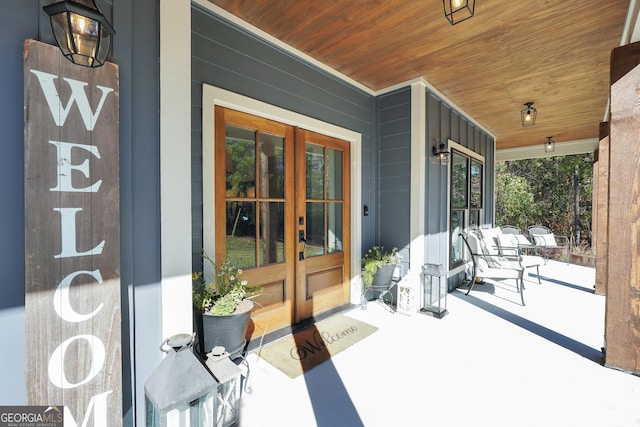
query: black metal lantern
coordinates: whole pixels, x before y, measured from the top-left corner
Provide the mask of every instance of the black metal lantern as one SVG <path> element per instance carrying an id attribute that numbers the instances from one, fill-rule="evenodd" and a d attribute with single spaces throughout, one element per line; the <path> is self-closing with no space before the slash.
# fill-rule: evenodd
<path id="1" fill-rule="evenodd" d="M 447 296 L 448 292 L 447 277 L 447 272 L 443 264 L 424 264 L 422 268 L 421 282 L 423 297 L 423 303 L 420 311 L 424 314 L 430 315 L 437 318 L 442 318 L 448 313 L 447 308 Z"/>
<path id="2" fill-rule="evenodd" d="M 449 165 L 449 160 L 450 154 L 448 148 L 444 142 L 440 142 L 437 146 L 432 146 L 432 162 L 436 164 L 443 165 Z"/>
<path id="3" fill-rule="evenodd" d="M 444 14 L 447 19 L 451 25 L 455 25 L 470 18 L 474 16 L 475 0 L 443 0 Z"/>
<path id="4" fill-rule="evenodd" d="M 534 102 L 528 102 L 524 104 L 525 107 L 521 111 L 521 122 L 523 127 L 526 127 L 535 125 L 537 116 L 537 109 L 533 107 Z"/>
<path id="5" fill-rule="evenodd" d="M 547 153 L 551 153 L 555 151 L 555 141 L 553 141 L 551 136 L 548 136 L 546 141 L 544 145 L 545 145 L 545 152 Z"/>
<path id="6" fill-rule="evenodd" d="M 50 17 L 53 32 L 59 47 L 65 57 L 75 64 L 93 68 L 103 66 L 110 49 L 112 38 L 115 32 L 112 26 L 102 14 L 93 0 L 57 0 L 43 9 Z"/>

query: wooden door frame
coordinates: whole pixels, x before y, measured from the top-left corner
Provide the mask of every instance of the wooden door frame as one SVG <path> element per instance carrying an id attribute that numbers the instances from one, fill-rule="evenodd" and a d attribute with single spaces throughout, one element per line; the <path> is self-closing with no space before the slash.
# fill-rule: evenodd
<path id="1" fill-rule="evenodd" d="M 351 195 L 350 224 L 350 233 L 351 249 L 350 266 L 351 276 L 350 301 L 355 304 L 360 303 L 360 293 L 361 285 L 359 257 L 362 239 L 362 218 L 360 214 L 360 208 L 362 204 L 362 192 L 361 185 L 362 167 L 361 163 L 362 149 L 362 134 L 309 117 L 213 86 L 204 84 L 203 88 L 202 113 L 202 155 L 203 163 L 202 168 L 203 190 L 203 248 L 211 256 L 215 256 L 215 154 L 214 146 L 215 130 L 215 106 L 220 106 L 240 111 L 344 140 L 350 143 L 351 159 L 350 163 L 351 173 L 350 191 Z"/>

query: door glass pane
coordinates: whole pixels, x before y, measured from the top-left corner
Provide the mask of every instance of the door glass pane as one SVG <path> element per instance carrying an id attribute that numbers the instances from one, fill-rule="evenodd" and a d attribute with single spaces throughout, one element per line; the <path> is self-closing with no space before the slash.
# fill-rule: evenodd
<path id="1" fill-rule="evenodd" d="M 324 199 L 324 152 L 323 147 L 306 143 L 306 195 L 307 199 Z"/>
<path id="2" fill-rule="evenodd" d="M 256 182 L 255 171 L 255 132 L 251 130 L 234 126 L 226 125 L 226 193 L 227 197 L 255 197 L 255 186 Z"/>
<path id="3" fill-rule="evenodd" d="M 284 198 L 284 137 L 277 136 L 264 133 L 260 133 L 259 136 L 259 183 L 260 189 L 259 196 L 265 198 Z"/>
<path id="4" fill-rule="evenodd" d="M 260 212 L 259 231 L 260 235 L 259 246 L 259 258 L 261 266 L 266 265 L 284 262 L 284 202 L 263 202 L 259 204 L 260 208 Z"/>
<path id="5" fill-rule="evenodd" d="M 327 199 L 332 200 L 341 200 L 343 196 L 342 194 L 343 176 L 343 155 L 342 151 L 331 149 L 326 149 L 327 177 L 326 181 L 327 191 Z"/>
<path id="6" fill-rule="evenodd" d="M 343 218 L 342 213 L 343 207 L 343 203 L 327 203 L 327 252 L 331 253 L 343 251 Z"/>
<path id="7" fill-rule="evenodd" d="M 470 202 L 471 208 L 482 208 L 482 163 L 472 159 L 471 161 L 470 180 Z"/>
<path id="8" fill-rule="evenodd" d="M 306 202 L 306 218 L 307 222 L 306 231 L 306 246 L 305 257 L 310 257 L 324 254 L 324 202 Z"/>
<path id="9" fill-rule="evenodd" d="M 460 210 L 461 211 L 452 211 L 451 216 L 451 234 L 450 238 L 451 244 L 451 251 L 450 256 L 451 266 L 454 266 L 463 262 L 463 251 L 462 251 L 464 243 L 459 235 L 464 229 L 464 211 Z"/>
<path id="10" fill-rule="evenodd" d="M 468 180 L 468 174 L 467 157 L 460 154 L 453 150 L 452 157 L 451 180 L 451 202 L 452 208 L 467 208 L 468 206 L 467 196 Z"/>
<path id="11" fill-rule="evenodd" d="M 232 201 L 226 203 L 226 240 L 227 260 L 233 264 L 240 268 L 248 268 L 256 266 L 256 243 L 255 202 L 248 202 Z"/>

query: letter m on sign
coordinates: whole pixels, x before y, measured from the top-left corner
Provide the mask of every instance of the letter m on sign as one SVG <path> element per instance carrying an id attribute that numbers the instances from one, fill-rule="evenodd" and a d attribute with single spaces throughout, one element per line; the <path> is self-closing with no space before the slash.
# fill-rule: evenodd
<path id="1" fill-rule="evenodd" d="M 25 198 L 25 252 L 26 372 L 27 404 L 41 406 L 65 406 L 65 419 L 80 427 L 122 425 L 122 374 L 120 274 L 119 110 L 118 67 L 110 63 L 95 69 L 75 65 L 62 57 L 57 47 L 27 39 L 24 52 Z"/>

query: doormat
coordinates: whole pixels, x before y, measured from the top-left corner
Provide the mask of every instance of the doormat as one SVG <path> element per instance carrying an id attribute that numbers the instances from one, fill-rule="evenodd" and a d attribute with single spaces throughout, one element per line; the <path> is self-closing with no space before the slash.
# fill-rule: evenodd
<path id="1" fill-rule="evenodd" d="M 264 359 L 293 379 L 317 366 L 375 332 L 378 328 L 364 322 L 342 315 L 337 315 L 318 323 L 310 326 L 292 335 L 287 336 L 265 346 L 258 352 L 258 356 Z"/>

